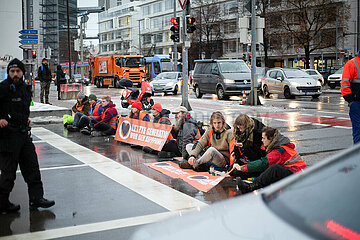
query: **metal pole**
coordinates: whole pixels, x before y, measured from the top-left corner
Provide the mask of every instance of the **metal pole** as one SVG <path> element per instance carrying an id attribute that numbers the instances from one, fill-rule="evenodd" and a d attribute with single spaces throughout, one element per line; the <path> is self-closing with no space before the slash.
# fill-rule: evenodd
<path id="1" fill-rule="evenodd" d="M 336 56 L 335 65 L 338 65 L 338 13 L 336 16 L 336 47 L 335 45 Z"/>
<path id="2" fill-rule="evenodd" d="M 249 99 L 250 100 L 249 105 L 257 105 L 257 95 L 256 76 L 256 27 L 256 11 L 255 6 L 256 0 L 252 0 L 251 3 L 252 12 L 251 17 L 251 90 L 250 94 Z"/>
<path id="3" fill-rule="evenodd" d="M 345 50 L 345 42 L 344 27 L 344 5 L 343 3 L 342 10 L 342 50 L 346 51 Z M 342 66 L 344 63 L 345 54 L 341 56 L 341 61 L 340 65 Z"/>
<path id="4" fill-rule="evenodd" d="M 357 0 L 357 49 L 354 49 L 354 54 L 358 51 L 360 50 L 360 0 Z"/>
<path id="5" fill-rule="evenodd" d="M 80 68 L 81 72 L 81 79 L 84 79 L 84 75 L 83 60 L 83 54 L 84 56 L 83 51 L 83 25 L 85 22 L 85 16 L 83 16 L 81 17 L 80 26 L 80 50 L 81 70 Z"/>
<path id="6" fill-rule="evenodd" d="M 71 48 L 70 33 L 70 29 L 69 12 L 69 0 L 66 0 L 67 14 L 67 27 L 68 47 L 68 51 L 69 67 L 69 78 L 72 79 L 72 75 L 71 62 Z"/>
<path id="7" fill-rule="evenodd" d="M 190 112 L 192 109 L 188 100 L 188 50 L 189 46 L 187 46 L 190 42 L 188 37 L 185 33 L 186 29 L 186 6 L 184 10 L 183 8 L 183 20 L 181 21 L 182 25 L 182 28 L 181 32 L 183 41 L 182 60 L 183 65 L 182 68 L 183 77 L 182 94 L 182 101 L 181 106 L 182 106 L 186 107 Z"/>
<path id="8" fill-rule="evenodd" d="M 177 71 L 177 44 L 174 40 L 173 53 L 174 53 L 173 62 L 174 66 L 173 67 L 174 71 Z M 177 16 L 176 9 L 177 0 L 174 0 L 174 18 L 178 17 Z"/>

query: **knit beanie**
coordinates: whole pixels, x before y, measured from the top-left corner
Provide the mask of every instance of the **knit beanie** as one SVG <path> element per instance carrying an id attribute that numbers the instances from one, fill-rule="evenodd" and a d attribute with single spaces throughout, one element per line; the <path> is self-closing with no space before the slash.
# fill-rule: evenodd
<path id="1" fill-rule="evenodd" d="M 77 99 L 84 99 L 85 98 L 85 94 L 83 92 L 79 92 L 77 95 Z"/>
<path id="2" fill-rule="evenodd" d="M 90 94 L 88 98 L 92 100 L 97 101 L 97 98 L 95 94 Z"/>
<path id="3" fill-rule="evenodd" d="M 155 103 L 152 107 L 152 109 L 159 111 L 157 112 L 162 112 L 163 108 L 162 110 L 162 107 L 160 103 Z"/>
<path id="4" fill-rule="evenodd" d="M 131 107 L 134 108 L 138 108 L 136 109 L 142 110 L 142 106 L 140 102 L 141 101 L 137 101 L 133 103 Z"/>
<path id="5" fill-rule="evenodd" d="M 24 75 L 25 73 L 25 66 L 19 59 L 15 58 L 11 61 L 10 62 L 7 67 L 7 74 L 9 74 L 9 72 L 10 68 L 17 67 L 21 69 Z"/>

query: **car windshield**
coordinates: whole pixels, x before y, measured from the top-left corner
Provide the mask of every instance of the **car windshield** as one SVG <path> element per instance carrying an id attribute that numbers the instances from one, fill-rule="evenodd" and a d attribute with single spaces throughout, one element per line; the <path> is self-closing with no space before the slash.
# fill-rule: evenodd
<path id="1" fill-rule="evenodd" d="M 162 73 L 158 75 L 155 79 L 159 80 L 166 79 L 176 79 L 177 75 L 177 73 L 171 72 L 164 72 L 166 73 Z"/>
<path id="2" fill-rule="evenodd" d="M 334 74 L 342 74 L 343 70 L 343 67 L 341 67 L 341 68 L 337 70 Z"/>
<path id="3" fill-rule="evenodd" d="M 161 62 L 162 70 L 164 72 L 173 71 L 173 63 L 169 62 Z"/>
<path id="4" fill-rule="evenodd" d="M 127 67 L 132 68 L 140 67 L 144 66 L 144 62 L 142 57 L 128 57 L 123 59 L 123 67 Z"/>
<path id="5" fill-rule="evenodd" d="M 218 63 L 220 67 L 220 71 L 223 73 L 250 73 L 250 68 L 247 66 L 245 62 L 241 61 L 230 61 L 228 62 L 224 61 L 222 62 L 218 62 Z"/>
<path id="6" fill-rule="evenodd" d="M 360 206 L 359 202 L 360 196 L 360 191 L 357 185 L 360 181 L 360 162 L 359 160 L 360 148 L 351 152 L 341 157 L 341 160 L 329 163 L 326 167 L 321 168 L 302 178 L 271 194 L 264 196 L 264 198 L 271 210 L 291 224 L 306 233 L 315 237 L 315 239 L 358 239 L 358 237 L 350 238 L 341 238 L 345 236 L 360 236 Z"/>
<path id="7" fill-rule="evenodd" d="M 297 69 L 283 69 L 284 75 L 285 73 L 286 78 L 308 78 L 311 76 L 305 72 L 301 70 Z"/>

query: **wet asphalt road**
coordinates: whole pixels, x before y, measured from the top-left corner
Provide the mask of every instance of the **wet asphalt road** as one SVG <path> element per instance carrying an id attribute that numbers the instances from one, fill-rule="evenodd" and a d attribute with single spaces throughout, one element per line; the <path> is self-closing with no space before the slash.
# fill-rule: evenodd
<path id="1" fill-rule="evenodd" d="M 30 213 L 27 208 L 26 186 L 19 174 L 12 196 L 12 200 L 21 204 L 22 208 L 20 214 L 0 216 L 0 236 L 8 236 L 12 234 L 19 239 L 47 239 L 43 233 L 48 233 L 51 238 L 66 239 L 107 239 L 119 236 L 126 240 L 136 228 L 147 223 L 144 216 L 153 216 L 153 220 L 163 215 L 185 209 L 191 209 L 235 196 L 236 188 L 231 178 L 225 180 L 207 193 L 203 193 L 181 180 L 170 178 L 142 164 L 160 161 L 158 157 L 130 147 L 125 144 L 114 141 L 112 137 L 90 137 L 77 133 L 68 132 L 58 120 L 48 124 L 33 122 L 35 141 L 47 197 L 56 199 L 56 206 L 48 210 Z M 189 101 L 193 110 L 192 114 L 197 120 L 208 121 L 212 111 L 221 111 L 225 114 L 227 122 L 231 125 L 238 114 L 245 113 L 262 120 L 264 124 L 278 128 L 295 143 L 296 148 L 310 166 L 339 151 L 352 145 L 351 124 L 349 126 L 348 108 L 338 91 L 325 90 L 318 100 L 313 100 L 309 97 L 299 97 L 291 100 L 275 95 L 268 99 L 261 98 L 262 106 L 240 106 L 241 97 L 233 97 L 227 101 L 220 101 L 213 95 L 206 95 L 201 99 L 196 99 L 192 92 L 189 96 Z M 129 109 L 120 108 L 120 89 L 99 89 L 94 86 L 86 86 L 83 91 L 88 95 L 92 92 L 98 96 L 107 95 L 111 96 L 120 114 L 127 114 Z M 181 96 L 155 94 L 154 100 L 162 104 L 163 108 L 174 109 L 181 104 Z M 126 179 L 117 179 L 119 175 L 123 175 L 127 168 L 141 174 L 135 178 L 145 176 L 156 181 L 151 183 L 144 180 L 142 186 L 126 182 Z M 75 100 L 57 100 L 56 87 L 51 85 L 50 102 L 54 105 L 69 108 L 73 106 Z M 156 182 L 164 184 L 170 193 L 163 195 L 157 193 L 159 186 L 153 187 Z M 135 224 L 122 224 L 117 222 L 122 219 L 137 220 Z M 39 88 L 37 83 L 34 101 L 39 102 Z M 164 203 L 160 196 L 175 195 Z M 80 226 L 86 226 L 88 230 L 81 230 Z M 113 223 L 117 223 L 116 227 L 108 227 Z M 118 169 L 119 163 L 126 168 Z M 31 231 L 41 235 L 31 235 Z M 173 202 L 176 207 L 169 206 Z M 183 207 L 181 201 L 187 206 Z"/>

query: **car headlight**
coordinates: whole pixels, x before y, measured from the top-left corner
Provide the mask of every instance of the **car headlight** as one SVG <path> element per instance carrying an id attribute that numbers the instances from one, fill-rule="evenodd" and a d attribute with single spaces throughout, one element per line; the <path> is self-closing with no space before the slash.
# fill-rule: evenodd
<path id="1" fill-rule="evenodd" d="M 224 79 L 224 83 L 227 84 L 233 84 L 236 82 L 234 80 L 230 79 Z"/>
<path id="2" fill-rule="evenodd" d="M 168 86 L 173 86 L 175 84 L 173 82 L 169 82 L 165 85 Z"/>
<path id="3" fill-rule="evenodd" d="M 320 78 L 317 82 L 316 80 L 316 85 L 319 86 L 321 86 L 321 81 L 320 83 L 321 79 Z M 319 80 L 320 80 L 320 81 L 319 82 Z"/>

